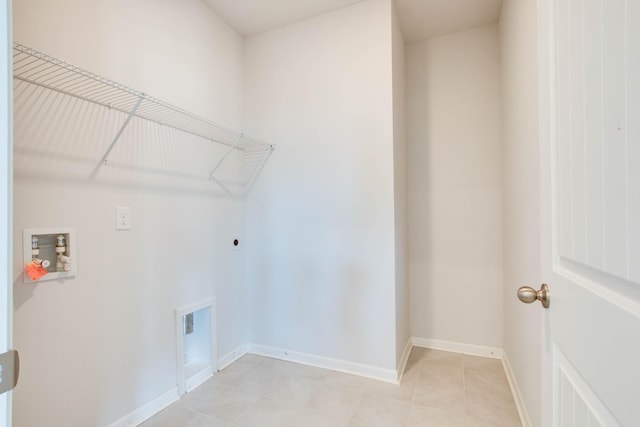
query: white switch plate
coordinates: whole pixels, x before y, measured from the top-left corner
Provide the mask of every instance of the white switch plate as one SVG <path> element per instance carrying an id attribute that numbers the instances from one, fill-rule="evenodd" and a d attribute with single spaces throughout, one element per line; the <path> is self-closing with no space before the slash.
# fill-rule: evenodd
<path id="1" fill-rule="evenodd" d="M 116 230 L 128 230 L 132 229 L 131 212 L 131 207 L 124 207 L 120 206 L 116 208 Z"/>

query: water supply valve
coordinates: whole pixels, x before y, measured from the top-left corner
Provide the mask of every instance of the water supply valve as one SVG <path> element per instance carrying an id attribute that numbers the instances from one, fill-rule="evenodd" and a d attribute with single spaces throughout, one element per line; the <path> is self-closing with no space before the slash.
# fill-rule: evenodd
<path id="1" fill-rule="evenodd" d="M 66 250 L 65 237 L 64 235 L 58 235 L 56 238 L 56 246 L 55 251 L 57 256 L 56 271 L 64 271 L 66 272 L 71 271 L 71 258 L 65 254 Z"/>
<path id="2" fill-rule="evenodd" d="M 75 229 L 71 227 L 58 227 L 56 228 L 31 228 L 23 230 L 23 251 L 25 271 L 24 278 L 24 283 L 32 283 L 70 278 L 76 275 L 76 248 Z"/>

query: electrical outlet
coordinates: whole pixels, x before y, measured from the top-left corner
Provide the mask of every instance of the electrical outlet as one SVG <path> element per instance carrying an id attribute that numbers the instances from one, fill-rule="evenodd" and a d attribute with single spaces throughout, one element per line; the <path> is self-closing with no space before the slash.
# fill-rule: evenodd
<path id="1" fill-rule="evenodd" d="M 132 227 L 131 215 L 131 211 L 130 207 L 116 207 L 116 230 L 130 230 Z"/>

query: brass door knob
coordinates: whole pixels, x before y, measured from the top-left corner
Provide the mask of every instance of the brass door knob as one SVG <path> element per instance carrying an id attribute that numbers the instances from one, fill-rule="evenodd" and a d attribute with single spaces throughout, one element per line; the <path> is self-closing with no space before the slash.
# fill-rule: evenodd
<path id="1" fill-rule="evenodd" d="M 518 289 L 517 294 L 519 300 L 525 303 L 532 303 L 537 300 L 541 302 L 541 303 L 544 308 L 548 308 L 550 303 L 550 294 L 548 285 L 542 284 L 540 290 L 536 290 L 529 286 L 523 286 Z"/>

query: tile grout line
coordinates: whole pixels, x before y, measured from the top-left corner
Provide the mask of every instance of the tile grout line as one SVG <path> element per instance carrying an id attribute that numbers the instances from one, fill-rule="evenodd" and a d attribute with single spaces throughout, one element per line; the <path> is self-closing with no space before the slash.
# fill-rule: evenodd
<path id="1" fill-rule="evenodd" d="M 350 382 L 345 385 L 340 384 L 340 378 L 336 376 L 337 382 L 333 383 L 328 369 L 321 378 L 315 379 L 278 366 L 267 363 L 268 357 L 261 358 L 255 363 L 244 366 L 237 372 L 232 372 L 229 378 L 218 379 L 222 388 L 209 390 L 213 393 L 219 391 L 232 390 L 256 396 L 256 400 L 252 402 L 246 407 L 231 421 L 226 421 L 213 414 L 197 412 L 196 408 L 205 403 L 211 396 L 208 389 L 204 396 L 198 399 L 198 403 L 188 408 L 182 407 L 190 414 L 195 414 L 227 423 L 227 427 L 238 427 L 237 421 L 264 399 L 269 398 L 270 386 L 258 393 L 250 393 L 233 387 L 233 383 L 252 369 L 260 367 L 269 371 L 272 378 L 268 382 L 273 386 L 282 380 L 289 377 L 311 382 L 317 383 L 318 388 L 333 386 L 339 388 L 347 388 L 357 390 L 359 395 L 352 414 L 348 417 L 339 416 L 335 414 L 317 409 L 311 406 L 311 397 L 299 400 L 285 400 L 281 402 L 276 398 L 274 402 L 286 403 L 297 411 L 309 411 L 351 423 L 359 422 L 358 414 L 363 403 L 367 397 L 378 400 L 402 403 L 409 405 L 403 425 L 409 427 L 413 416 L 418 409 L 422 407 L 439 412 L 453 415 L 462 416 L 464 423 L 469 424 L 469 404 L 467 396 L 469 394 L 468 373 L 474 371 L 472 364 L 463 357 L 460 363 L 450 359 L 435 359 L 423 356 L 410 363 L 413 370 L 417 369 L 417 376 L 409 378 L 408 382 L 413 384 L 409 394 L 396 390 L 391 393 L 386 393 L 386 389 L 373 387 L 367 388 L 369 384 L 364 381 L 356 382 L 356 387 Z M 440 366 L 449 369 L 461 366 L 462 372 L 462 381 L 464 414 L 458 413 L 427 405 L 417 404 L 416 398 L 423 371 L 428 365 L 436 369 Z M 490 372 L 492 368 L 476 363 L 477 370 Z M 399 388 L 407 384 L 406 376 L 400 385 L 394 386 Z"/>

